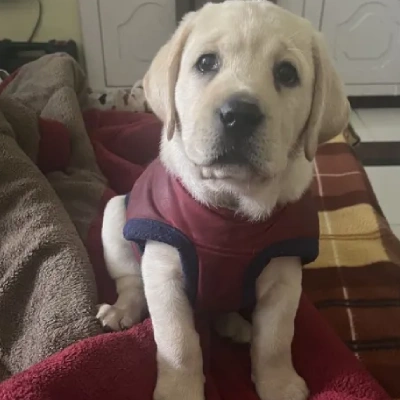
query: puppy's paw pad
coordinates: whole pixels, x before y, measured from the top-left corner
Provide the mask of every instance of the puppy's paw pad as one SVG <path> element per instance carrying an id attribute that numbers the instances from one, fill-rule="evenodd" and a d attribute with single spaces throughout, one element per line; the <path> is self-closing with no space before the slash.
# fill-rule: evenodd
<path id="1" fill-rule="evenodd" d="M 215 324 L 215 328 L 221 337 L 228 338 L 237 343 L 248 343 L 251 341 L 252 331 L 252 327 L 250 323 L 239 314 L 235 313 L 231 313 L 222 316 L 216 320 Z"/>
<path id="2" fill-rule="evenodd" d="M 131 327 L 140 321 L 140 316 L 137 310 L 125 308 L 125 309 L 120 308 L 107 304 L 103 304 L 98 307 L 98 312 L 96 318 L 100 321 L 105 331 L 120 331 Z"/>

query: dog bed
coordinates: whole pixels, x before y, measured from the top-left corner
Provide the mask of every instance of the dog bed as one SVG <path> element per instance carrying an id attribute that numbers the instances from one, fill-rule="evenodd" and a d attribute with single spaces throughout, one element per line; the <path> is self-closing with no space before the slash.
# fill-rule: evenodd
<path id="1" fill-rule="evenodd" d="M 102 215 L 106 202 L 117 193 L 126 193 L 146 166 L 157 154 L 161 125 L 152 115 L 108 110 L 87 110 L 88 93 L 83 72 L 72 59 L 63 55 L 52 55 L 27 65 L 3 83 L 0 89 L 0 222 L 2 229 L 0 248 L 0 380 L 0 400 L 125 399 L 151 400 L 156 377 L 155 348 L 149 320 L 123 333 L 103 334 L 94 316 L 97 302 L 111 302 L 116 298 L 113 284 L 106 273 L 102 256 L 100 233 Z M 319 206 L 321 230 L 321 257 L 305 270 L 303 295 L 297 317 L 293 353 L 295 365 L 310 387 L 312 399 L 326 400 L 353 399 L 377 400 L 400 397 L 399 368 L 399 319 L 400 245 L 388 228 L 363 170 L 343 138 L 321 147 L 316 163 L 313 191 Z M 207 400 L 250 400 L 258 398 L 251 383 L 248 349 L 211 336 L 206 384 Z"/>

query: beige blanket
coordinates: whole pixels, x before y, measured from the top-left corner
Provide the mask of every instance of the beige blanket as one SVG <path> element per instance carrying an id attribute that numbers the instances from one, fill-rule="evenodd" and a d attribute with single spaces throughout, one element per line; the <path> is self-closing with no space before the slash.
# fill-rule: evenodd
<path id="1" fill-rule="evenodd" d="M 62 54 L 43 58 L 22 68 L 19 74 L 0 92 L 0 334 L 0 381 L 22 370 L 75 341 L 100 332 L 100 328 L 95 319 L 96 291 L 92 270 L 84 244 L 88 234 L 89 226 L 95 215 L 105 187 L 105 181 L 96 164 L 93 150 L 86 132 L 80 109 L 85 106 L 87 95 L 84 74 L 72 59 Z M 68 127 L 70 138 L 69 163 L 63 172 L 50 172 L 44 173 L 39 170 L 41 149 L 44 145 L 40 130 L 42 120 L 47 118 L 61 122 Z M 47 137 L 51 136 L 51 130 L 47 129 Z"/>

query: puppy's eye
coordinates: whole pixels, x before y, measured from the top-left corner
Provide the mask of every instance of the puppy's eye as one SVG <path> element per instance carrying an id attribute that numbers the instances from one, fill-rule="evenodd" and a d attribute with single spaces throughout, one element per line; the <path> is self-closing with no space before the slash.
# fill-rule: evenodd
<path id="1" fill-rule="evenodd" d="M 277 83 L 284 86 L 289 87 L 293 87 L 297 85 L 300 81 L 297 70 L 290 62 L 285 61 L 278 64 L 274 67 L 274 78 Z"/>
<path id="2" fill-rule="evenodd" d="M 210 54 L 205 54 L 200 56 L 195 65 L 197 70 L 201 72 L 201 73 L 216 72 L 219 70 L 219 60 L 217 55 L 213 53 L 208 53 Z"/>

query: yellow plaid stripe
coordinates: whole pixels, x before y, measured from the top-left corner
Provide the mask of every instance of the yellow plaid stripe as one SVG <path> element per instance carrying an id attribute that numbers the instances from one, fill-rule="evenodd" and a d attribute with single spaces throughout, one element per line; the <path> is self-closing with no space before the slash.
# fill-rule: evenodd
<path id="1" fill-rule="evenodd" d="M 381 233 L 376 213 L 370 205 L 366 204 L 359 204 L 357 205 L 336 210 L 320 212 L 319 216 L 320 224 L 320 255 L 315 262 L 307 266 L 307 268 L 319 268 L 339 266 L 348 267 L 362 267 L 376 262 L 389 261 L 389 257 L 383 245 Z"/>
<path id="2" fill-rule="evenodd" d="M 320 254 L 317 260 L 313 263 L 305 267 L 308 268 L 323 268 L 339 266 L 348 267 L 362 267 L 376 262 L 389 261 L 390 259 L 383 244 L 381 227 L 379 221 L 379 217 L 373 207 L 369 204 L 359 204 L 330 211 L 322 211 L 319 213 L 320 233 Z M 344 134 L 339 134 L 328 143 L 345 143 L 346 141 Z M 320 187 L 321 192 L 323 196 L 323 188 Z"/>
<path id="3" fill-rule="evenodd" d="M 328 142 L 326 143 L 346 143 L 346 140 L 343 133 L 340 133 L 340 134 L 336 136 Z"/>

